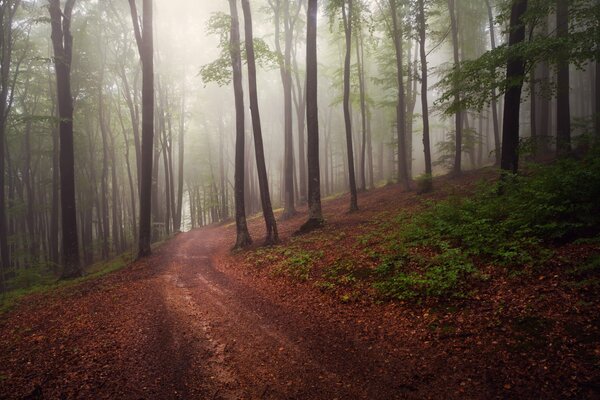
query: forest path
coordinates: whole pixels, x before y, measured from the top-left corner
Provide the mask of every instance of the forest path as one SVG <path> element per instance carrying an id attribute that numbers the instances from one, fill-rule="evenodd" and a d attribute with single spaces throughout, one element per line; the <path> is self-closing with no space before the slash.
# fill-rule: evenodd
<path id="1" fill-rule="evenodd" d="M 253 288 L 238 277 L 230 276 L 216 267 L 213 258 L 218 251 L 218 235 L 223 233 L 213 227 L 182 234 L 162 248 L 148 263 L 158 262 L 166 267 L 160 273 L 162 280 L 158 294 L 164 302 L 169 331 L 167 340 L 161 344 L 164 360 L 179 372 L 174 397 L 189 398 L 203 393 L 214 398 L 233 399 L 250 398 L 255 399 L 311 398 L 383 399 L 405 397 L 407 388 L 398 377 L 399 362 L 395 367 L 373 349 L 372 343 L 360 341 L 345 334 L 346 328 L 315 314 L 299 314 Z M 201 391 L 197 385 L 199 376 L 204 378 Z"/>

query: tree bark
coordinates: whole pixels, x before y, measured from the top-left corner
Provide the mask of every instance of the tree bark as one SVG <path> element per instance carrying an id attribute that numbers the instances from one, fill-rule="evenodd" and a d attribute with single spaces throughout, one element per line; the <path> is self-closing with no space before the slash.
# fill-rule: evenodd
<path id="1" fill-rule="evenodd" d="M 152 181 L 154 138 L 154 89 L 153 10 L 153 0 L 143 0 L 143 9 L 142 30 L 139 25 L 135 0 L 129 0 L 135 35 L 142 64 L 142 134 L 141 157 L 140 200 L 140 210 L 138 244 L 138 258 L 142 258 L 151 254 L 152 226 Z"/>
<path id="2" fill-rule="evenodd" d="M 521 57 L 516 57 L 508 60 L 506 77 L 508 86 L 505 94 L 503 124 L 503 140 L 501 165 L 502 171 L 516 173 L 518 170 L 519 116 L 520 112 L 521 94 L 525 71 L 525 60 Z M 526 13 L 528 4 L 527 0 L 516 0 L 513 4 L 511 10 L 509 41 L 509 46 L 515 46 L 521 43 L 525 40 L 525 25 L 522 21 L 522 17 Z"/>
<path id="3" fill-rule="evenodd" d="M 429 191 L 432 189 L 432 165 L 430 139 L 429 113 L 428 102 L 428 74 L 426 48 L 426 21 L 424 0 L 418 0 L 418 19 L 419 39 L 421 70 L 421 101 L 422 109 L 423 131 L 423 139 L 425 163 L 425 184 L 422 190 Z"/>
<path id="4" fill-rule="evenodd" d="M 350 212 L 358 211 L 357 187 L 356 186 L 352 132 L 352 125 L 350 111 L 350 80 L 352 33 L 353 9 L 353 0 L 344 0 L 342 7 L 342 13 L 346 42 L 346 49 L 344 65 L 344 91 L 343 106 L 345 126 L 348 164 L 348 172 L 350 191 L 351 196 L 350 203 Z M 346 3 L 348 7 L 346 10 Z"/>
<path id="5" fill-rule="evenodd" d="M 185 145 L 185 97 L 183 97 L 181 104 L 181 111 L 179 127 L 178 150 L 178 180 L 177 203 L 177 208 L 174 230 L 177 232 L 181 232 L 182 225 L 183 205 L 184 177 L 184 167 Z"/>
<path id="6" fill-rule="evenodd" d="M 72 12 L 76 0 L 67 0 L 64 11 L 60 7 L 60 0 L 49 0 L 49 9 L 51 20 L 53 48 L 60 122 L 60 170 L 61 192 L 62 235 L 63 247 L 63 270 L 62 277 L 66 279 L 79 277 L 83 274 L 79 257 L 79 247 L 75 193 L 75 170 L 73 132 L 73 100 L 71 92 L 71 68 L 73 39 L 70 31 Z"/>
<path id="7" fill-rule="evenodd" d="M 561 156 L 568 155 L 571 151 L 571 134 L 570 91 L 570 82 L 569 64 L 568 60 L 559 61 L 557 73 L 557 100 L 556 104 L 557 108 L 556 116 L 557 132 L 557 156 Z M 557 26 L 557 36 L 560 38 L 566 38 L 569 33 L 569 8 L 568 1 L 562 0 L 557 0 L 556 18 Z"/>
<path id="8" fill-rule="evenodd" d="M 396 0 L 389 0 L 392 23 L 392 37 L 394 44 L 396 59 L 397 80 L 398 88 L 397 86 L 398 93 L 396 109 L 396 116 L 398 163 L 398 182 L 403 186 L 405 190 L 409 190 L 409 182 L 408 163 L 406 157 L 407 152 L 406 139 L 406 99 L 403 69 L 403 43 L 402 32 L 397 13 L 397 4 Z"/>
<path id="9" fill-rule="evenodd" d="M 21 0 L 4 1 L 0 6 L 0 75 L 0 291 L 4 291 L 4 275 L 5 269 L 9 268 L 11 264 L 11 258 L 9 253 L 8 238 L 8 226 L 5 184 L 6 142 L 6 127 L 7 121 L 10 111 L 13 95 L 10 90 L 11 72 L 11 65 L 13 45 L 13 20 Z"/>
<path id="10" fill-rule="evenodd" d="M 245 27 L 245 41 L 247 60 L 249 88 L 249 95 L 254 137 L 255 154 L 259 184 L 261 203 L 266 226 L 266 234 L 265 243 L 270 245 L 279 242 L 277 226 L 273 212 L 271 202 L 265 158 L 260 115 L 258 100 L 255 55 L 254 52 L 252 18 L 249 0 L 242 0 L 242 4 Z"/>
<path id="11" fill-rule="evenodd" d="M 308 219 L 299 230 L 303 232 L 322 226 L 323 222 L 320 187 L 319 130 L 318 107 L 318 74 L 317 51 L 317 28 L 318 0 L 308 0 L 307 21 L 306 72 L 307 76 L 306 92 L 307 142 L 308 188 Z"/>
<path id="12" fill-rule="evenodd" d="M 463 114 L 461 110 L 457 110 L 455 117 L 455 158 L 453 171 L 455 175 L 460 174 L 462 169 L 462 153 L 463 119 Z M 459 46 L 458 33 L 458 24 L 456 14 L 455 0 L 448 0 L 448 6 L 451 24 L 454 63 L 456 68 L 460 68 Z M 461 98 L 458 88 L 455 87 L 455 102 L 460 108 Z"/>
<path id="13" fill-rule="evenodd" d="M 242 69 L 239 26 L 238 14 L 236 0 L 229 0 L 229 4 L 231 15 L 231 26 L 230 49 L 233 73 L 233 81 L 235 101 L 236 121 L 236 145 L 235 168 L 235 193 L 236 215 L 236 229 L 237 237 L 234 249 L 239 249 L 249 246 L 252 241 L 247 226 L 244 196 L 245 170 L 245 129 L 244 104 L 242 80 Z"/>
<path id="14" fill-rule="evenodd" d="M 495 161 L 496 165 L 500 165 L 501 157 L 501 145 L 499 123 L 498 109 L 496 88 L 494 86 L 492 89 L 492 96 L 491 105 L 492 111 L 493 127 L 495 150 Z M 488 17 L 490 34 L 491 49 L 494 50 L 496 49 L 496 42 L 494 21 L 493 12 L 490 0 L 486 0 L 486 4 L 488 13 Z"/>

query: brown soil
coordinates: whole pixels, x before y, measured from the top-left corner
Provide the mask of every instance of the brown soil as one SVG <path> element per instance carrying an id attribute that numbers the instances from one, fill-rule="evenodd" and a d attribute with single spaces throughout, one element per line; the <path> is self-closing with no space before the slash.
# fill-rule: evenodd
<path id="1" fill-rule="evenodd" d="M 26 298 L 15 310 L 0 316 L 0 399 L 387 399 L 600 398 L 599 302 L 597 294 L 579 291 L 564 283 L 559 267 L 517 280 L 499 272 L 475 297 L 450 304 L 381 303 L 365 297 L 348 303 L 308 282 L 273 275 L 267 266 L 255 266 L 248 261 L 254 249 L 231 256 L 228 249 L 234 242 L 234 226 L 203 228 L 177 236 L 158 249 L 153 256 L 109 276 L 66 290 Z M 424 199 L 393 186 L 360 195 L 361 213 L 346 214 L 346 196 L 325 203 L 326 232 L 355 232 L 386 210 L 418 208 Z M 424 198 L 438 198 L 472 183 L 472 176 L 458 181 L 437 181 L 442 189 Z M 284 245 L 305 219 L 304 212 L 279 226 Z M 251 232 L 257 241 L 264 232 L 260 218 L 250 220 Z M 594 246 L 561 249 L 568 255 L 598 251 Z M 343 251 L 334 246 L 328 252 Z"/>

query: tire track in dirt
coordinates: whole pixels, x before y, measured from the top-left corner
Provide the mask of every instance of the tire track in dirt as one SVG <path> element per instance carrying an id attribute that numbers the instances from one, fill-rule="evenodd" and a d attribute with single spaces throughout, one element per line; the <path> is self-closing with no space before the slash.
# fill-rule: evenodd
<path id="1" fill-rule="evenodd" d="M 212 257 L 216 250 L 213 236 L 218 234 L 217 230 L 209 228 L 179 235 L 164 253 L 163 260 L 168 265 L 164 272 L 165 287 L 162 294 L 168 311 L 171 315 L 172 334 L 179 346 L 171 346 L 174 351 L 191 353 L 191 361 L 183 367 L 193 383 L 194 365 L 202 365 L 208 374 L 213 398 L 231 399 L 248 398 L 282 399 L 287 398 L 317 399 L 405 398 L 408 393 L 402 377 L 408 374 L 401 365 L 389 365 L 366 344 L 344 334 L 345 330 L 313 315 L 298 315 L 260 294 L 240 280 L 229 276 L 214 267 Z"/>

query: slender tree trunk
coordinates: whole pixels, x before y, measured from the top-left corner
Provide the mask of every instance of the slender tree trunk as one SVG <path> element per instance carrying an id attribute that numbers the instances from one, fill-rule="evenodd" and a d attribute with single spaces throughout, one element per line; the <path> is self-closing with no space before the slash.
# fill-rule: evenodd
<path id="1" fill-rule="evenodd" d="M 343 103 L 347 150 L 348 166 L 348 174 L 351 198 L 350 203 L 350 212 L 358 211 L 358 204 L 354 162 L 354 156 L 352 139 L 352 126 L 350 110 L 350 79 L 351 57 L 353 10 L 353 0 L 347 0 L 342 5 L 342 14 L 346 40 L 346 51 L 344 65 L 344 96 Z"/>
<path id="2" fill-rule="evenodd" d="M 403 186 L 405 190 L 409 190 L 409 184 L 408 161 L 406 158 L 407 151 L 406 140 L 406 99 L 403 69 L 403 45 L 402 30 L 398 20 L 397 9 L 397 4 L 396 0 L 389 0 L 392 23 L 392 35 L 395 49 L 398 91 L 398 98 L 396 108 L 396 116 L 398 163 L 398 182 Z"/>
<path id="3" fill-rule="evenodd" d="M 504 106 L 503 139 L 501 167 L 504 172 L 508 171 L 514 173 L 518 172 L 518 165 L 519 157 L 518 153 L 519 131 L 519 122 L 521 95 L 525 69 L 525 62 L 522 57 L 515 57 L 508 60 L 507 67 L 507 82 L 509 82 L 506 90 Z M 528 4 L 527 0 L 516 0 L 513 4 L 511 10 L 509 41 L 509 46 L 515 46 L 521 43 L 525 40 L 525 25 L 522 21 L 522 17 L 526 13 Z"/>
<path id="4" fill-rule="evenodd" d="M 119 118 L 124 139 L 125 145 L 125 158 L 128 176 L 129 185 L 130 189 L 131 205 L 131 216 L 133 232 L 134 242 L 137 234 L 137 223 L 136 200 L 136 193 L 139 193 L 136 189 L 132 175 L 131 169 L 130 154 L 130 149 L 129 142 L 126 129 L 120 112 L 119 113 Z"/>
<path id="5" fill-rule="evenodd" d="M 261 203 L 266 226 L 266 233 L 265 244 L 273 244 L 279 241 L 276 221 L 273 212 L 271 202 L 265 158 L 261 123 L 258 100 L 255 59 L 253 37 L 252 18 L 249 0 L 242 0 L 242 4 L 245 27 L 245 41 L 247 58 L 249 89 L 250 106 L 252 117 L 253 132 L 254 134 L 255 154 L 259 184 Z"/>
<path id="6" fill-rule="evenodd" d="M 430 138 L 429 113 L 428 98 L 428 74 L 426 48 L 426 22 L 424 0 L 418 0 L 419 13 L 418 17 L 419 21 L 419 43 L 420 51 L 421 73 L 421 101 L 422 109 L 423 131 L 423 139 L 425 163 L 425 185 L 422 189 L 429 192 L 432 188 L 432 164 Z"/>
<path id="7" fill-rule="evenodd" d="M 318 91 L 317 35 L 318 0 L 308 0 L 307 19 L 306 75 L 307 73 L 306 96 L 307 138 L 308 142 L 307 151 L 308 177 L 308 204 L 309 212 L 308 219 L 299 230 L 303 232 L 322 226 L 323 220 L 321 204 L 320 181 L 319 138 Z"/>
<path id="8" fill-rule="evenodd" d="M 531 141 L 533 145 L 532 151 L 533 151 L 532 157 L 536 160 L 538 153 L 538 146 L 539 142 L 537 126 L 537 116 L 536 85 L 536 77 L 535 68 L 532 68 L 530 72 L 530 78 L 529 82 L 530 92 L 530 131 Z"/>
<path id="9" fill-rule="evenodd" d="M 129 0 L 136 39 L 142 64 L 142 137 L 141 152 L 140 209 L 138 244 L 138 258 L 142 258 L 151 254 L 152 226 L 152 181 L 154 138 L 154 78 L 153 19 L 153 0 L 143 0 L 143 14 L 141 31 L 137 15 L 135 0 Z"/>
<path id="10" fill-rule="evenodd" d="M 231 27 L 230 50 L 233 72 L 233 82 L 235 99 L 236 121 L 236 146 L 235 169 L 235 192 L 236 214 L 236 225 L 237 237 L 234 249 L 244 248 L 252 243 L 247 227 L 244 194 L 245 149 L 244 104 L 242 81 L 242 70 L 240 40 L 238 14 L 236 0 L 229 0 L 231 16 Z"/>
<path id="11" fill-rule="evenodd" d="M 463 117 L 463 111 L 457 110 L 455 117 L 455 157 L 453 173 L 457 175 L 461 173 L 462 167 L 462 147 L 463 125 L 462 119 Z M 460 68 L 459 46 L 458 33 L 458 24 L 456 16 L 456 11 L 455 0 L 448 0 L 449 16 L 450 14 L 452 37 L 454 63 L 456 68 Z M 460 108 L 461 98 L 458 88 L 455 88 L 455 102 Z"/>
<path id="12" fill-rule="evenodd" d="M 185 144 L 185 100 L 183 97 L 181 105 L 181 110 L 178 145 L 179 145 L 178 152 L 178 181 L 177 204 L 177 209 L 174 230 L 177 232 L 181 232 L 182 224 L 183 202 L 184 180 L 184 166 Z"/>
<path id="13" fill-rule="evenodd" d="M 495 161 L 496 165 L 500 165 L 501 155 L 501 148 L 500 131 L 499 124 L 498 109 L 496 88 L 494 86 L 492 89 L 492 98 L 491 105 L 492 109 L 493 129 L 494 134 L 495 154 Z M 488 13 L 489 28 L 490 32 L 491 49 L 494 50 L 496 49 L 496 44 L 495 29 L 493 11 L 490 0 L 486 0 L 486 4 Z"/>
<path id="14" fill-rule="evenodd" d="M 362 43 L 363 39 L 361 30 L 357 30 L 355 34 L 356 51 L 357 59 L 357 64 L 359 83 L 360 109 L 361 109 L 361 142 L 360 165 L 359 171 L 360 177 L 360 191 L 366 191 L 367 184 L 366 173 L 366 158 L 367 136 L 367 121 L 366 98 L 365 82 L 364 63 L 364 53 L 362 49 Z"/>
<path id="15" fill-rule="evenodd" d="M 20 0 L 15 0 L 11 1 L 4 1 L 0 6 L 1 10 L 0 19 L 0 129 L 0 291 L 4 290 L 4 271 L 11 266 L 11 258 L 9 253 L 8 236 L 8 225 L 5 186 L 6 140 L 6 125 L 10 110 L 11 99 L 13 95 L 10 89 L 12 52 L 13 48 L 13 21 L 16 11 L 19 6 Z"/>
<path id="16" fill-rule="evenodd" d="M 63 278 L 69 279 L 81 276 L 83 272 L 81 268 L 79 256 L 79 247 L 75 193 L 75 167 L 73 137 L 73 100 L 71 92 L 71 68 L 73 39 L 70 31 L 72 12 L 76 0 L 67 0 L 64 11 L 60 10 L 60 0 L 49 0 L 49 9 L 51 20 L 54 55 L 60 122 L 60 166 L 63 254 Z"/>
<path id="17" fill-rule="evenodd" d="M 596 61 L 595 82 L 595 119 L 596 135 L 600 138 L 600 56 L 599 54 Z"/>
<path id="18" fill-rule="evenodd" d="M 99 90 L 98 104 L 99 122 L 102 140 L 102 165 L 100 199 L 101 213 L 100 217 L 102 221 L 103 230 L 102 245 L 102 259 L 108 259 L 110 250 L 109 245 L 110 235 L 108 195 L 108 172 L 109 168 L 108 161 L 108 155 L 109 151 L 108 146 L 108 136 L 104 112 L 103 90 L 102 83 L 103 79 L 101 77 L 101 84 Z"/>
<path id="19" fill-rule="evenodd" d="M 571 133 L 570 90 L 570 82 L 569 63 L 567 59 L 558 63 L 557 80 L 557 112 L 556 116 L 557 132 L 557 156 L 563 156 L 571 153 Z M 569 8 L 568 1 L 562 0 L 557 0 L 556 18 L 557 22 L 557 36 L 560 38 L 566 38 L 569 33 Z"/>
<path id="20" fill-rule="evenodd" d="M 60 262 L 59 241 L 59 217 L 60 195 L 59 191 L 60 187 L 59 154 L 59 135 L 58 124 L 55 124 L 52 129 L 52 140 L 53 144 L 52 159 L 52 193 L 51 208 L 49 244 L 50 256 L 50 260 L 54 267 L 58 266 Z M 52 108 L 56 110 L 57 111 L 55 107 Z"/>

